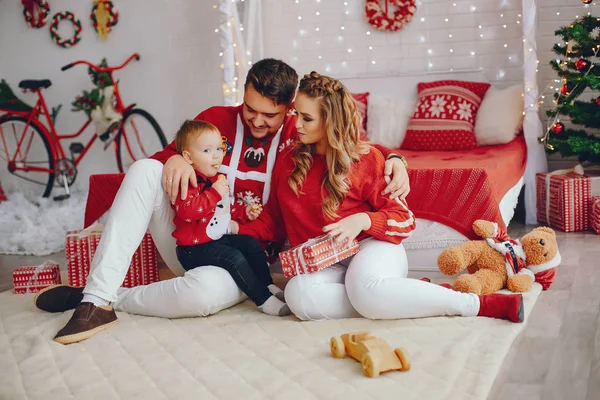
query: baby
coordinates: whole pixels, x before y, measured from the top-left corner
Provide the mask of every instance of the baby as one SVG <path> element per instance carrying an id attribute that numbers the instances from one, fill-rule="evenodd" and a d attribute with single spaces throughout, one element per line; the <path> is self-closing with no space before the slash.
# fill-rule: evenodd
<path id="1" fill-rule="evenodd" d="M 205 265 L 216 265 L 228 271 L 238 286 L 258 307 L 264 313 L 277 316 L 289 315 L 290 311 L 283 299 L 283 292 L 273 284 L 265 254 L 258 240 L 248 235 L 232 235 L 230 226 L 231 220 L 241 224 L 256 219 L 262 211 L 262 205 L 235 208 L 235 204 L 230 204 L 230 188 L 225 176 L 217 174 L 224 157 L 226 146 L 218 129 L 208 122 L 197 120 L 188 120 L 183 123 L 175 139 L 178 151 L 183 157 L 196 171 L 198 180 L 197 188 L 190 187 L 186 200 L 178 198 L 172 206 L 175 212 L 174 223 L 176 227 L 172 235 L 177 239 L 177 256 L 184 269 L 188 270 Z"/>

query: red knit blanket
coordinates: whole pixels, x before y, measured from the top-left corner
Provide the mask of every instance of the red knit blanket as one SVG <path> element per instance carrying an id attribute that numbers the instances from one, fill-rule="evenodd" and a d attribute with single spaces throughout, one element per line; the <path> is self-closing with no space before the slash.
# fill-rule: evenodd
<path id="1" fill-rule="evenodd" d="M 417 217 L 439 222 L 452 228 L 471 239 L 478 239 L 472 229 L 473 222 L 478 219 L 482 219 L 498 223 L 499 227 L 505 228 L 494 190 L 485 170 L 478 168 L 471 169 L 409 169 L 409 174 L 411 190 L 407 198 L 409 207 Z"/>
<path id="2" fill-rule="evenodd" d="M 469 238 L 476 239 L 472 230 L 472 223 L 479 218 L 499 223 L 499 227 L 505 227 L 492 186 L 485 170 L 477 169 L 421 169 L 415 170 L 409 169 L 411 191 L 407 199 L 410 208 L 417 217 L 439 222 L 456 230 Z M 84 224 L 86 228 L 98 219 L 110 208 L 123 179 L 125 174 L 103 174 L 90 176 L 89 194 L 86 206 Z"/>

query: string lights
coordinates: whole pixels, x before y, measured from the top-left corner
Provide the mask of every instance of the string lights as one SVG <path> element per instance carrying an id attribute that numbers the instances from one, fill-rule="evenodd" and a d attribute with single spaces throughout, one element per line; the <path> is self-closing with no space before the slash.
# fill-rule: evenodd
<path id="1" fill-rule="evenodd" d="M 393 64 L 379 61 L 378 57 L 393 50 L 388 43 L 392 35 L 413 35 L 407 43 L 411 45 L 416 44 L 422 49 L 422 57 L 416 56 L 411 71 L 421 68 L 432 73 L 496 69 L 495 80 L 514 79 L 508 70 L 522 65 L 522 60 L 529 53 L 534 54 L 534 46 L 528 45 L 526 37 L 521 37 L 523 43 L 518 42 L 502 32 L 521 28 L 522 16 L 521 12 L 522 2 L 517 0 L 503 0 L 494 23 L 482 24 L 483 18 L 472 18 L 471 21 L 480 21 L 472 24 L 474 39 L 469 37 L 468 13 L 483 13 L 489 21 L 490 13 L 477 5 L 477 0 L 454 2 L 449 3 L 446 13 L 427 14 L 423 2 L 418 1 L 415 19 L 400 33 L 378 32 L 367 24 L 364 15 L 364 0 L 284 0 L 291 5 L 283 8 L 294 21 L 288 32 L 298 32 L 289 36 L 290 59 L 293 64 L 303 63 L 310 64 L 312 69 L 321 69 L 330 74 L 340 76 L 347 75 L 351 69 L 354 75 L 367 74 L 394 74 L 390 70 Z M 490 66 L 487 61 L 483 61 L 477 56 L 493 53 L 505 54 L 506 62 L 498 61 L 498 66 Z M 446 29 L 446 39 L 441 41 L 438 34 L 435 38 L 431 35 Z M 526 105 L 525 111 L 533 105 L 538 106 L 543 103 L 543 97 L 541 102 L 533 100 Z M 231 1 L 233 7 L 245 0 L 219 0 L 218 4 Z M 336 13 L 336 24 L 332 34 L 331 11 Z M 238 25 L 238 33 L 244 34 L 244 26 Z M 226 55 L 220 52 L 222 69 Z M 235 49 L 237 42 L 234 37 L 231 47 Z M 331 7 L 332 2 L 338 3 L 334 11 Z M 230 20 L 227 28 L 238 21 Z M 556 91 L 554 84 L 547 86 L 542 95 L 550 86 Z M 401 73 L 402 68 L 394 70 L 396 74 Z M 472 61 L 458 60 L 472 57 Z M 230 80 L 231 92 L 235 86 Z M 218 27 L 214 33 L 222 34 Z M 364 35 L 365 39 L 360 41 L 360 35 Z M 584 7 L 594 6 L 594 2 Z M 220 7 L 215 4 L 214 9 Z"/>

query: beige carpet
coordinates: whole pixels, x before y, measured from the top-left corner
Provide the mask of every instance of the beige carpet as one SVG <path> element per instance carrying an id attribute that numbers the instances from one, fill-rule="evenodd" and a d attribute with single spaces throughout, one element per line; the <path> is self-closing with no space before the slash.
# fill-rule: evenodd
<path id="1" fill-rule="evenodd" d="M 71 312 L 60 314 L 43 313 L 33 308 L 32 295 L 17 295 L 6 292 L 0 294 L 0 399 L 269 399 L 399 399 L 403 400 L 416 399 L 486 399 L 503 360 L 513 341 L 524 325 L 484 318 L 467 318 L 447 317 L 394 321 L 373 321 L 362 319 L 316 322 L 299 322 L 292 318 L 275 318 L 259 313 L 251 303 L 247 302 L 211 317 L 173 320 L 119 314 L 120 325 L 79 344 L 63 346 L 52 341 L 52 337 L 69 319 Z M 352 359 L 335 359 L 330 356 L 328 340 L 332 336 L 358 330 L 370 330 L 396 347 L 406 347 L 412 359 L 411 372 L 388 372 L 375 379 L 364 377 L 360 364 Z M 537 284 L 526 296 L 526 316 L 530 313 L 541 289 Z"/>

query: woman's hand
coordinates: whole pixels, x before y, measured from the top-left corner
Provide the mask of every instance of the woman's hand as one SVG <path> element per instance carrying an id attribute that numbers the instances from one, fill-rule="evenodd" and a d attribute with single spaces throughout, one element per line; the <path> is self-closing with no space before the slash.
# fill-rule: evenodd
<path id="1" fill-rule="evenodd" d="M 370 217 L 365 213 L 357 213 L 342 219 L 335 223 L 327 225 L 323 229 L 324 232 L 328 232 L 331 236 L 335 238 L 335 244 L 342 244 L 346 242 L 351 241 L 357 237 L 361 232 L 370 228 L 371 224 Z"/>
<path id="2" fill-rule="evenodd" d="M 246 208 L 246 214 L 249 220 L 252 221 L 257 219 L 261 213 L 263 209 L 262 205 L 260 204 L 254 204 L 252 205 L 248 205 Z"/>
<path id="3" fill-rule="evenodd" d="M 380 195 L 384 196 L 390 192 L 390 199 L 394 199 L 398 197 L 404 198 L 410 193 L 410 187 L 408 173 L 404 163 L 398 158 L 394 157 L 385 161 L 384 176 L 392 179 Z"/>
<path id="4" fill-rule="evenodd" d="M 180 155 L 174 155 L 168 159 L 164 166 L 162 176 L 162 186 L 167 193 L 170 199 L 172 204 L 174 204 L 180 189 L 181 191 L 181 199 L 185 200 L 187 197 L 188 186 L 190 183 L 193 187 L 197 187 L 197 180 L 195 171 L 193 167 L 185 161 L 185 159 Z"/>

